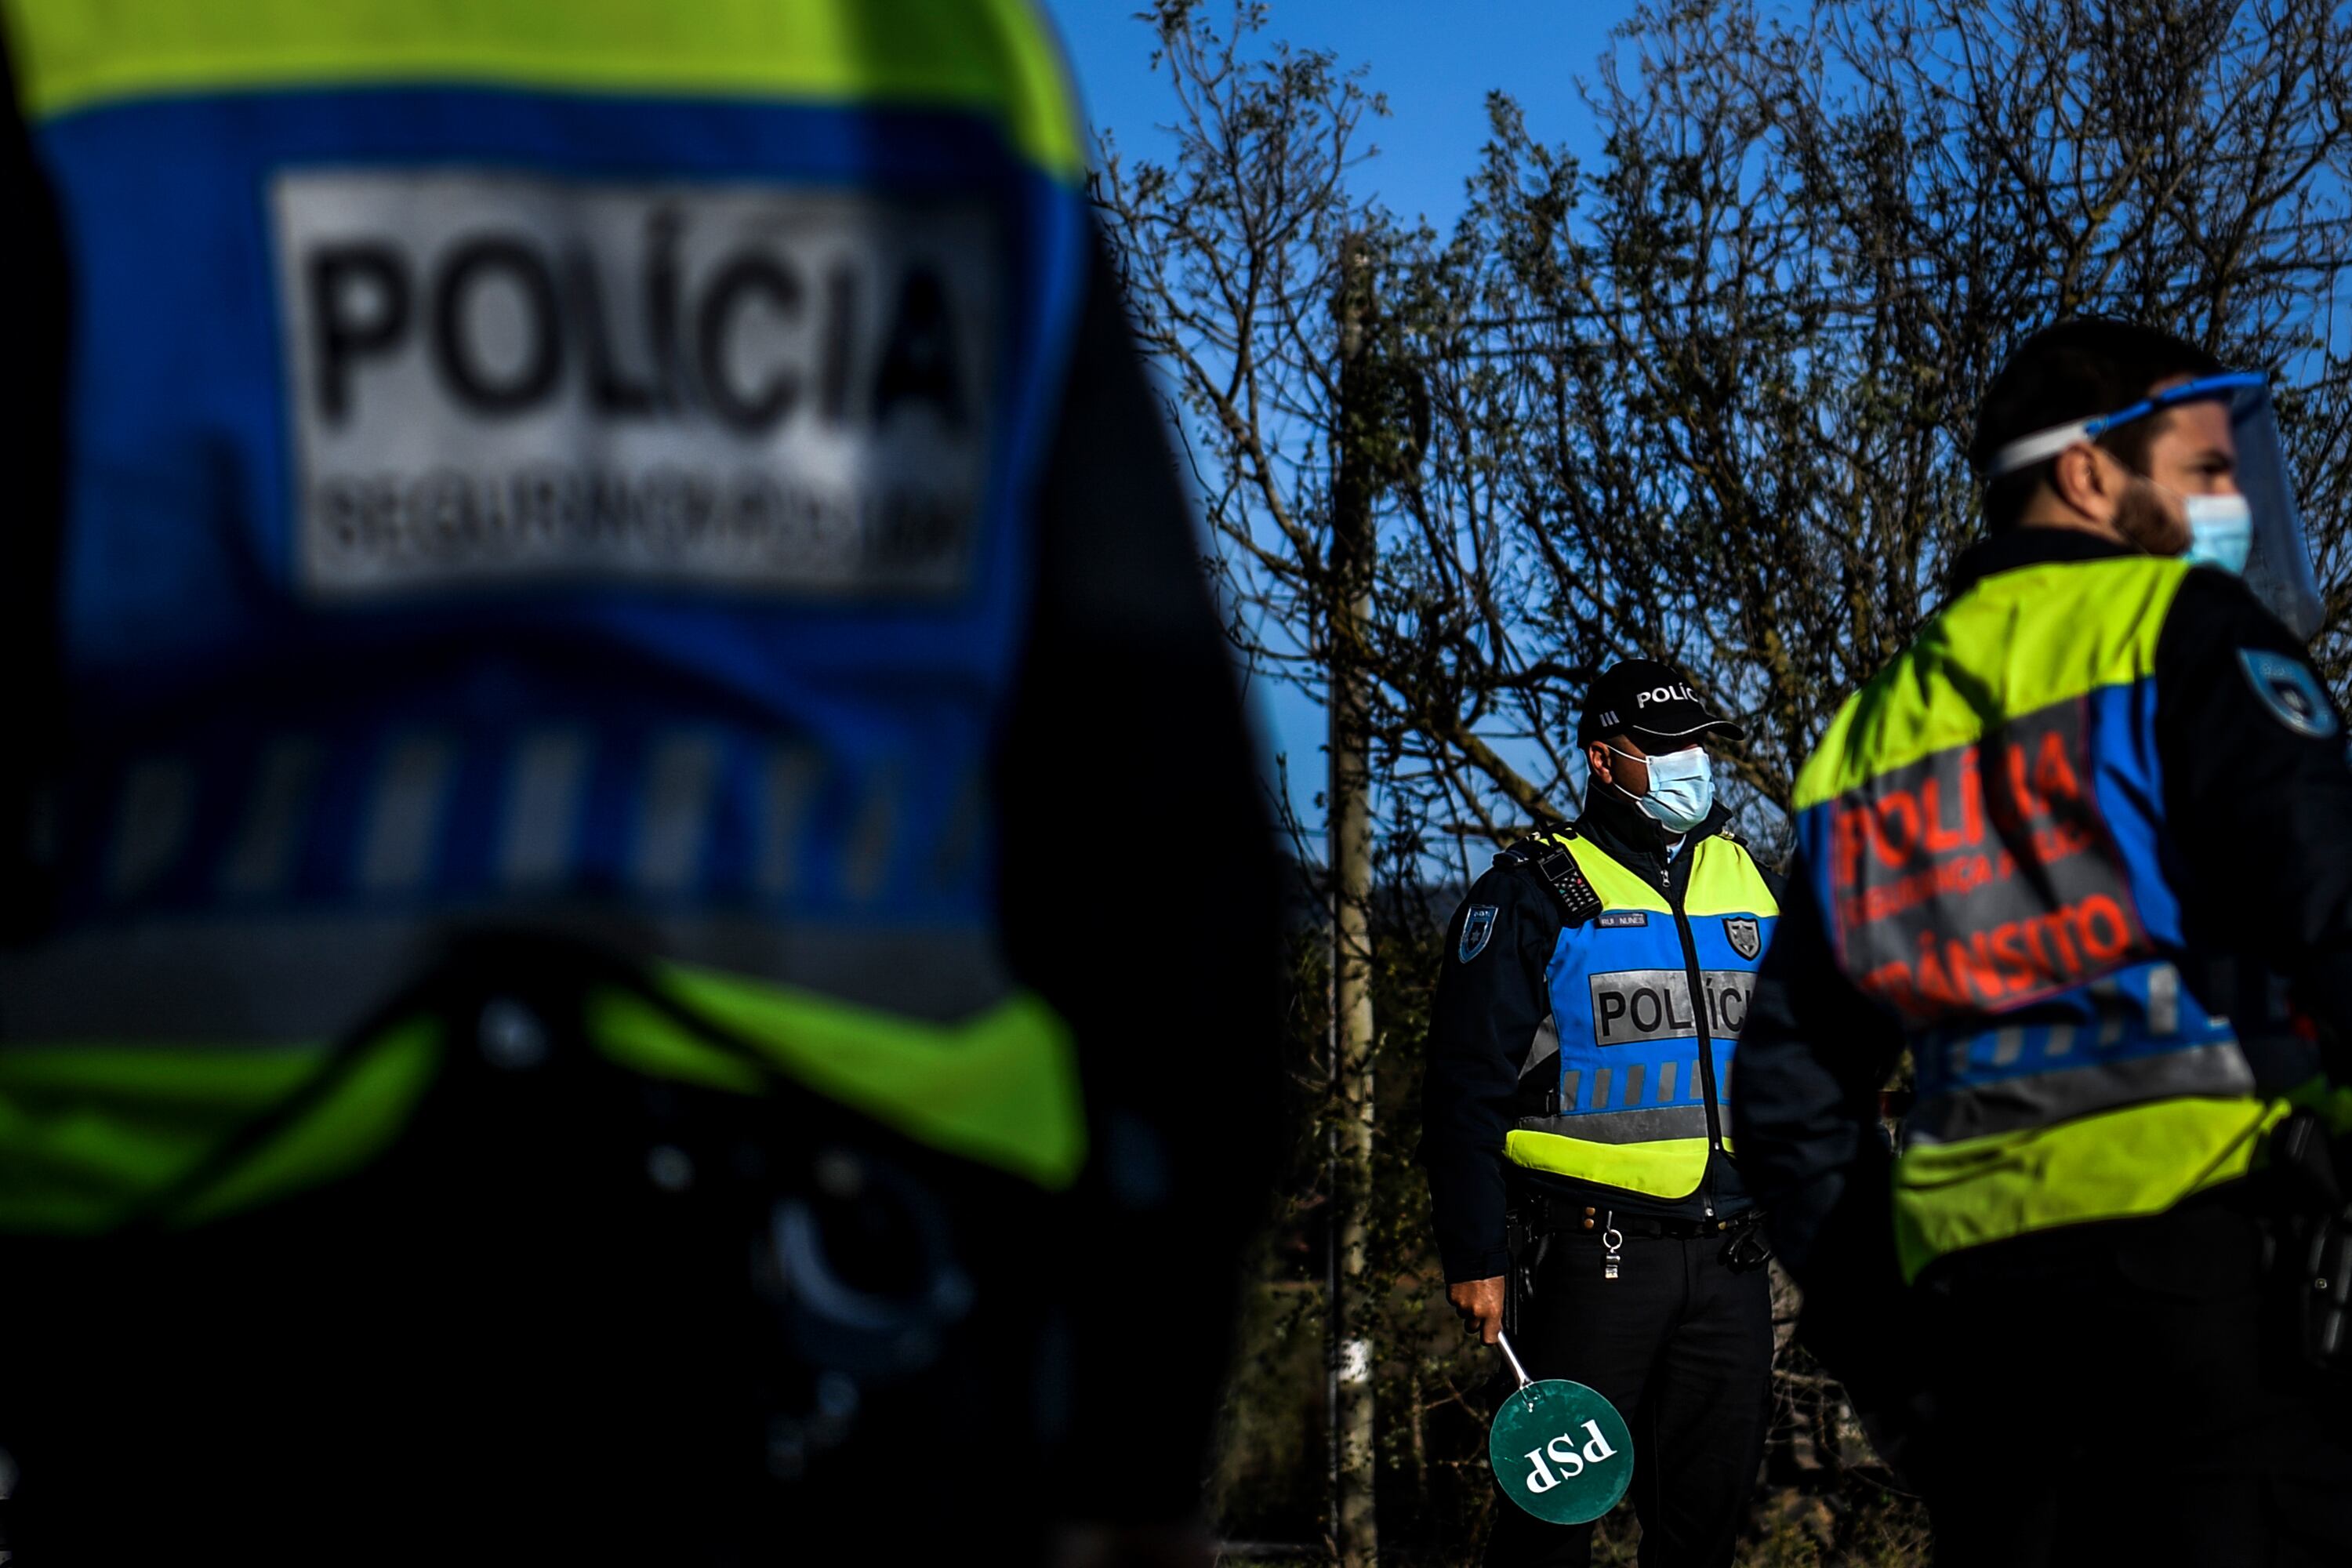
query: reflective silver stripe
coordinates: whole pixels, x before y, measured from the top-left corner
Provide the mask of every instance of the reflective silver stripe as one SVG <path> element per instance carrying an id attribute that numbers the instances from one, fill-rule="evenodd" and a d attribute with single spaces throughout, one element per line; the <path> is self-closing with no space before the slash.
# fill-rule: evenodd
<path id="1" fill-rule="evenodd" d="M 1645 1068 L 1643 1064 L 1636 1063 L 1627 1069 L 1622 1095 L 1622 1103 L 1626 1108 L 1640 1106 Z"/>
<path id="2" fill-rule="evenodd" d="M 1580 1069 L 1570 1069 L 1563 1075 L 1560 1091 L 1560 1105 L 1563 1110 L 1578 1106 L 1581 1087 L 1582 1074 Z"/>
<path id="3" fill-rule="evenodd" d="M 2137 1008 L 2125 995 L 2116 979 L 2109 977 L 2092 983 L 2088 989 L 2100 1017 L 2099 1028 L 2095 1039 L 2095 1047 L 2102 1050 L 2111 1048 L 2122 1041 L 2137 1016 Z M 1954 1070 L 1965 1070 L 1965 1056 L 1963 1052 L 1960 1067 Z"/>
<path id="4" fill-rule="evenodd" d="M 1543 1062 L 1559 1057 L 1559 1047 L 1554 1017 L 1548 1013 L 1531 1037 L 1529 1047 L 1519 1070 L 1519 1076 L 1523 1079 Z"/>
<path id="5" fill-rule="evenodd" d="M 635 885 L 652 891 L 678 891 L 690 886 L 701 858 L 721 761 L 721 749 L 716 738 L 703 733 L 673 736 L 661 744 L 651 762 L 633 869 Z"/>
<path id="6" fill-rule="evenodd" d="M 393 743 L 377 782 L 358 866 L 358 881 L 369 892 L 389 892 L 421 887 L 431 871 L 433 855 L 439 840 L 441 821 L 458 758 L 457 745 L 446 736 L 411 735 Z"/>
<path id="7" fill-rule="evenodd" d="M 291 883 L 326 756 L 325 747 L 315 740 L 288 739 L 272 742 L 262 756 L 247 813 L 220 873 L 220 890 L 232 897 L 260 897 L 283 890 Z"/>
<path id="8" fill-rule="evenodd" d="M 798 889 L 804 824 L 822 771 L 822 758 L 814 749 L 802 746 L 783 746 L 770 752 L 764 770 L 764 787 L 769 808 L 762 817 L 761 837 L 754 876 L 756 888 L 769 896 L 782 896 Z"/>
<path id="9" fill-rule="evenodd" d="M 119 898 L 137 895 L 167 871 L 185 850 L 193 818 L 197 783 L 193 766 L 183 758 L 155 758 L 141 762 L 130 769 L 123 785 L 109 875 L 110 891 Z"/>
<path id="10" fill-rule="evenodd" d="M 1620 1110 L 1602 1113 L 1517 1119 L 1517 1130 L 1548 1133 L 1595 1142 L 1613 1144 L 1706 1138 L 1707 1119 L 1702 1104 L 1681 1107 Z"/>
<path id="11" fill-rule="evenodd" d="M 855 929 L 740 918 L 639 920 L 598 910 L 518 903 L 453 913 L 432 923 L 399 915 L 317 914 L 260 918 L 159 918 L 73 934 L 38 946 L 0 952 L 0 1040 L 26 1043 L 235 1040 L 250 1043 L 331 1037 L 350 1027 L 419 976 L 447 931 L 508 925 L 570 933 L 613 946 L 799 987 L 906 1016 L 944 1022 L 966 1018 L 1006 998 L 1012 989 L 992 931 L 951 927 Z"/>
<path id="12" fill-rule="evenodd" d="M 1595 1109 L 1605 1108 L 1610 1104 L 1612 1069 L 1608 1068 L 1601 1068 L 1595 1073 L 1592 1104 Z"/>
<path id="13" fill-rule="evenodd" d="M 2149 1032 L 2159 1037 L 2174 1036 L 2179 1032 L 2179 975 L 2176 967 L 2167 962 L 2151 965 L 2147 976 L 2148 996 L 2147 1017 Z"/>
<path id="14" fill-rule="evenodd" d="M 1905 1145 L 1943 1143 L 2042 1126 L 2106 1110 L 2167 1098 L 2188 1097 L 2237 1098 L 2255 1093 L 2255 1079 L 2236 1042 L 2223 1041 L 2136 1060 L 2096 1062 L 1948 1092 L 1916 1105 L 1904 1124 Z"/>
<path id="15" fill-rule="evenodd" d="M 1669 1060 L 1661 1066 L 1654 1100 L 1661 1104 L 1670 1103 L 1675 1097 L 1675 1085 L 1680 1064 L 1676 1061 Z"/>
<path id="16" fill-rule="evenodd" d="M 584 730 L 558 728 L 527 732 L 516 750 L 501 845 L 499 875 L 503 885 L 516 889 L 560 882 L 569 867 L 591 760 L 591 742 Z"/>

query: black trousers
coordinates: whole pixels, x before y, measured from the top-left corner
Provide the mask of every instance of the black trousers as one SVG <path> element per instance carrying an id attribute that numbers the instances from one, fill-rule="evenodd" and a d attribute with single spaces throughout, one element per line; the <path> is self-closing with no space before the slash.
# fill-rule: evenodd
<path id="1" fill-rule="evenodd" d="M 1931 1414 L 1913 1468 L 1931 1504 L 1938 1564 L 2021 1568 L 2098 1562 L 2205 1566 L 2352 1563 L 2352 1464 L 2340 1394 L 2266 1337 L 2262 1228 L 2239 1194 L 2195 1201 L 2155 1219 L 2080 1227 L 1957 1256 L 1934 1267 L 1920 1283 Z"/>
<path id="2" fill-rule="evenodd" d="M 1717 1568 L 1728 1563 L 1759 1468 L 1767 1426 L 1772 1345 L 1768 1269 L 1736 1271 L 1723 1261 L 1724 1239 L 1626 1238 L 1617 1279 L 1603 1278 L 1604 1247 L 1597 1237 L 1566 1232 L 1549 1237 L 1513 1338 L 1532 1377 L 1572 1379 L 1601 1393 L 1625 1415 L 1633 1436 L 1635 1460 L 1630 1493 L 1643 1527 L 1640 1562 L 1647 1568 Z M 1524 1512 L 1498 1491 L 1484 1562 L 1497 1568 L 1590 1563 L 1593 1526 L 1552 1526 Z"/>

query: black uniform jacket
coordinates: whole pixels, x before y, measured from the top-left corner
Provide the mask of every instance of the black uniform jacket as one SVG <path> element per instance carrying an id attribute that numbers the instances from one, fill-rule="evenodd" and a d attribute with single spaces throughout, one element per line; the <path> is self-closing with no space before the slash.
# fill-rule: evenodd
<path id="1" fill-rule="evenodd" d="M 1450 925 L 1433 1008 L 1423 1092 L 1423 1136 L 1419 1153 L 1431 1183 L 1434 1226 L 1448 1282 L 1488 1279 L 1506 1272 L 1506 1215 L 1511 1182 L 1627 1214 L 1696 1218 L 1736 1215 L 1749 1205 L 1730 1159 L 1715 1152 L 1698 1192 L 1679 1202 L 1645 1198 L 1506 1165 L 1503 1142 L 1516 1118 L 1514 1094 L 1538 1034 L 1550 1026 L 1552 1009 L 1544 974 L 1563 930 L 1563 910 L 1534 868 L 1502 858 L 1476 880 Z M 1679 908 L 1697 842 L 1725 827 L 1728 815 L 1720 805 L 1669 859 L 1666 833 L 1628 800 L 1596 786 L 1575 830 L 1623 866 L 1656 887 Z M 1461 958 L 1461 936 L 1468 910 L 1494 908 L 1492 934 L 1468 960 Z M 1779 895 L 1778 878 L 1766 878 Z"/>
<path id="2" fill-rule="evenodd" d="M 2260 693 L 2240 649 L 2273 653 L 2308 666 L 2305 649 L 2236 577 L 2203 568 L 2190 573 L 2169 609 L 2158 643 L 2156 727 L 2168 860 L 2196 962 L 2183 964 L 2184 979 L 2212 1012 L 2233 1019 L 2265 1090 L 2276 1090 L 2320 1066 L 2319 1053 L 2285 1032 L 2281 975 L 2294 1003 L 2340 1039 L 2352 1037 L 2352 780 L 2341 723 L 2315 676 L 2308 687 L 2322 709 L 2291 723 L 2293 706 Z M 1733 1130 L 1747 1182 L 1770 1216 L 1778 1253 L 1801 1283 L 1853 1285 L 1892 1270 L 1885 1142 L 1878 1100 L 1905 1041 L 1893 1016 L 1859 993 L 1836 966 L 1801 859 L 1742 1033 Z M 1952 592 L 2007 569 L 2129 553 L 2125 548 L 2073 530 L 2024 527 L 1983 542 L 1956 563 Z M 2347 1080 L 2332 1043 L 2328 1064 L 2338 1082 Z"/>

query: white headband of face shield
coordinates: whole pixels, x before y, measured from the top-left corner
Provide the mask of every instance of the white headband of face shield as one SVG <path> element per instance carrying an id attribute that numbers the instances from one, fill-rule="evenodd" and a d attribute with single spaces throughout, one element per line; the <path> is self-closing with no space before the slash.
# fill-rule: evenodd
<path id="1" fill-rule="evenodd" d="M 2234 397 L 2241 392 L 2263 389 L 2265 379 L 2255 373 L 2233 372 L 2201 378 L 2152 395 L 2123 410 L 2045 428 L 2006 444 L 1990 458 L 1986 477 L 1994 479 L 2049 459 L 2074 446 L 2092 442 L 2110 429 L 2186 402 Z"/>
<path id="2" fill-rule="evenodd" d="M 2186 382 L 2117 411 L 2040 430 L 2003 445 L 1989 460 L 1985 477 L 1995 479 L 2033 466 L 2131 421 L 2195 400 L 2226 400 L 2236 453 L 2235 489 L 2243 499 L 2243 512 L 2214 498 L 2189 507 L 2192 560 L 2239 569 L 2257 597 L 2297 636 L 2308 639 L 2324 625 L 2325 614 L 2309 556 L 2293 477 L 2263 376 L 2251 372 L 2229 372 Z"/>

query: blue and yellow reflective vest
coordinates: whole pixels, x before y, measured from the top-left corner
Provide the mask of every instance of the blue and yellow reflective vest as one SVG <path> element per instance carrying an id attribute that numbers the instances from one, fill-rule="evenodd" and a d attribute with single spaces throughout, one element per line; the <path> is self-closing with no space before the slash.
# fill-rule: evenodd
<path id="1" fill-rule="evenodd" d="M 39 939 L 0 955 L 0 1228 L 97 1231 L 194 1165 L 228 1127 L 301 1084 L 331 1041 L 408 978 L 436 929 L 518 919 L 626 942 L 681 1004 L 761 1047 L 801 1080 L 951 1151 L 1059 1186 L 1080 1160 L 1083 1125 L 1065 1026 L 1007 977 L 998 954 L 987 746 L 1014 677 L 1029 584 L 1031 492 L 1060 388 L 1087 257 L 1078 121 L 1054 42 L 1025 0 L 718 0 L 638 7 L 515 1 L 5 0 L 6 48 L 72 271 L 60 616 L 72 749 L 49 779 L 38 851 L 58 896 Z M 422 1026 L 389 1032 L 366 1064 L 195 1218 L 335 1175 L 383 1146 L 432 1073 L 438 1041 Z M 593 1009 L 599 1045 L 641 1068 L 740 1087 L 742 1065 L 700 1051 L 655 1008 L 613 994 Z"/>
<path id="2" fill-rule="evenodd" d="M 1681 1199 L 1699 1191 L 1713 1148 L 1730 1149 L 1727 1126 L 1736 1046 L 1758 970 L 1779 914 L 1778 902 L 1744 845 L 1712 835 L 1697 841 L 1680 913 L 1661 891 L 1583 837 L 1540 835 L 1535 843 L 1570 854 L 1602 906 L 1593 920 L 1563 928 L 1545 973 L 1558 1047 L 1556 1075 L 1543 1113 L 1520 1117 L 1505 1139 L 1505 1156 L 1517 1166 L 1657 1198 Z"/>
<path id="3" fill-rule="evenodd" d="M 2210 1016 L 2182 979 L 2182 909 L 2168 867 L 2155 731 L 2157 640 L 2188 564 L 2137 556 L 2032 566 L 1986 576 L 1940 611 L 1908 649 L 1843 707 L 1798 782 L 1800 839 L 1837 963 L 1853 984 L 1903 1020 L 1916 1072 L 1917 1101 L 1905 1126 L 1894 1194 L 1899 1247 L 1908 1274 L 1953 1251 L 2068 1224 L 2158 1213 L 2195 1192 L 2243 1174 L 2283 1105 L 2263 1100 L 2228 1019 Z"/>

